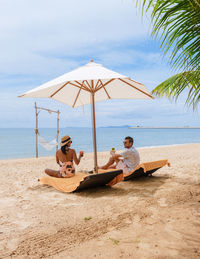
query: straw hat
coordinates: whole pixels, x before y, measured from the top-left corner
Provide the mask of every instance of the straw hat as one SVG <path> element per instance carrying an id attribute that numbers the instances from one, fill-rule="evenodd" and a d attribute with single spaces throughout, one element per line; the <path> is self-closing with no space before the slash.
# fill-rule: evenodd
<path id="1" fill-rule="evenodd" d="M 67 144 L 72 141 L 71 137 L 67 135 L 65 137 L 64 135 L 61 139 L 60 145 L 61 147 Z"/>

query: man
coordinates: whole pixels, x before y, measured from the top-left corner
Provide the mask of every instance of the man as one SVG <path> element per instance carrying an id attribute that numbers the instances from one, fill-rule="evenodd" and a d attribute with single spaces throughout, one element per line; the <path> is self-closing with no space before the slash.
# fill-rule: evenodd
<path id="1" fill-rule="evenodd" d="M 139 153 L 133 146 L 133 142 L 134 142 L 132 137 L 128 136 L 129 137 L 126 137 L 123 143 L 124 143 L 125 150 L 120 154 L 115 154 L 111 156 L 108 162 L 108 163 L 103 166 L 99 167 L 101 169 L 107 169 L 111 168 L 122 169 L 124 174 L 126 175 L 130 173 L 132 171 L 138 166 L 140 162 L 140 158 Z"/>

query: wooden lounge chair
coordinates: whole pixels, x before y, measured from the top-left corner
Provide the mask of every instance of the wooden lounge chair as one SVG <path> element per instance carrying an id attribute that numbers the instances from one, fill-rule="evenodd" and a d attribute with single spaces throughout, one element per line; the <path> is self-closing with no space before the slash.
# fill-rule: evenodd
<path id="1" fill-rule="evenodd" d="M 137 178 L 142 177 L 150 176 L 159 169 L 166 165 L 170 166 L 170 164 L 166 158 L 165 160 L 161 160 L 150 162 L 143 163 L 139 165 L 136 169 L 128 174 L 129 175 L 124 176 L 124 181 L 133 180 Z"/>
<path id="2" fill-rule="evenodd" d="M 123 171 L 121 170 L 110 170 L 106 172 L 101 172 L 97 174 L 88 175 L 83 173 L 76 173 L 74 177 L 68 178 L 57 178 L 48 176 L 42 177 L 44 178 L 39 179 L 39 183 L 42 184 L 49 185 L 62 192 L 66 192 L 67 193 L 79 191 L 90 188 L 102 186 L 108 185 L 106 186 L 111 186 L 123 180 Z"/>

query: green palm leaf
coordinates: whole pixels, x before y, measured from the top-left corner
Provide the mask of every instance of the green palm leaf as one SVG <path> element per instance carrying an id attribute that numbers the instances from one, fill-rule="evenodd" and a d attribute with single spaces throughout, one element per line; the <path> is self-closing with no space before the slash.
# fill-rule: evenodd
<path id="1" fill-rule="evenodd" d="M 187 105 L 192 105 L 194 109 L 200 101 L 200 0 L 142 0 L 143 11 L 151 11 L 151 18 L 153 26 L 153 30 L 152 32 L 153 36 L 159 38 L 164 54 L 170 53 L 169 61 L 173 69 L 184 72 L 175 75 L 166 80 L 154 89 L 153 93 L 160 97 L 165 96 L 169 98 L 177 100 L 177 99 L 183 91 L 188 90 L 188 95 L 186 101 Z"/>
<path id="2" fill-rule="evenodd" d="M 147 11 L 152 8 L 151 16 L 153 25 L 153 30 L 152 34 L 156 37 L 158 37 L 161 42 L 161 46 L 163 49 L 165 54 L 171 49 L 170 61 L 172 66 L 175 68 L 182 69 L 180 68 L 186 69 L 186 67 L 192 70 L 199 69 L 200 59 L 200 0 L 143 0 L 143 10 Z"/>
<path id="3" fill-rule="evenodd" d="M 188 91 L 186 102 L 189 105 L 193 105 L 194 110 L 197 106 L 200 99 L 200 86 L 199 81 L 200 75 L 200 71 L 184 71 L 186 72 L 179 73 L 169 78 L 157 86 L 152 92 L 154 94 L 159 97 L 163 97 L 164 96 L 173 99 L 177 100 L 177 99 L 184 90 Z"/>

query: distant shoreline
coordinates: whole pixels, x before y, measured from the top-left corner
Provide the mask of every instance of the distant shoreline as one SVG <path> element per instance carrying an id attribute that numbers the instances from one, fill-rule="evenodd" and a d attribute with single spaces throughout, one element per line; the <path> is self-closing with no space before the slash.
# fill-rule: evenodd
<path id="1" fill-rule="evenodd" d="M 166 145 L 193 143 L 200 143 L 200 128 L 162 128 L 160 129 L 155 127 L 153 128 L 138 127 L 136 128 L 117 128 L 97 129 L 97 135 L 98 151 L 104 151 L 109 150 L 114 146 L 116 150 L 123 147 L 123 139 L 127 136 L 133 136 L 136 147 L 144 147 Z M 9 129 L 1 130 L 0 128 L 0 160 L 7 159 L 27 157 L 35 157 L 35 133 L 33 129 Z M 91 129 L 69 129 L 60 129 L 60 137 L 67 134 L 71 136 L 73 140 L 73 148 L 78 151 L 83 150 L 86 152 L 92 152 L 92 134 Z M 55 138 L 56 130 L 47 128 L 45 129 L 40 129 L 41 136 L 45 139 L 46 142 L 51 142 Z M 55 155 L 55 148 L 49 151 L 44 148 L 43 146 L 39 145 L 39 155 L 44 156 Z"/>
<path id="2" fill-rule="evenodd" d="M 107 126 L 101 127 L 103 126 L 98 126 L 95 128 L 100 129 L 122 129 L 120 128 L 133 129 L 131 128 L 136 129 L 200 129 L 200 126 L 180 126 L 182 127 L 174 126 L 154 126 L 129 126 L 123 125 L 121 126 Z M 27 129 L 34 130 L 34 126 L 32 127 L 12 127 L 0 127 L 0 130 L 4 130 L 9 129 L 16 130 Z M 74 127 L 68 126 L 70 127 L 61 127 L 59 128 L 64 130 L 67 129 L 92 129 L 92 127 Z M 56 129 L 56 127 L 40 127 L 40 129 Z"/>
<path id="3" fill-rule="evenodd" d="M 200 129 L 200 127 L 144 127 L 141 126 L 137 127 L 128 127 L 131 129 Z"/>
<path id="4" fill-rule="evenodd" d="M 200 142 L 195 142 L 193 143 L 184 143 L 178 144 L 160 145 L 149 146 L 135 147 L 139 150 L 148 149 L 157 149 L 171 147 L 188 146 L 197 145 L 195 144 L 200 144 Z M 3 159 L 0 158 L 0 162 L 4 162 L 16 160 L 17 161 L 31 159 L 35 159 L 37 160 L 45 158 L 49 159 L 50 158 L 55 157 L 55 155 L 51 155 L 47 156 L 43 155 L 40 155 L 38 158 L 34 157 L 19 157 Z M 110 150 L 104 150 L 102 151 L 98 151 L 98 156 L 102 154 L 106 154 L 107 152 L 109 155 Z M 93 152 L 85 152 L 85 155 L 93 155 Z M 121 152 L 124 150 L 122 149 L 118 149 L 117 152 Z"/>

